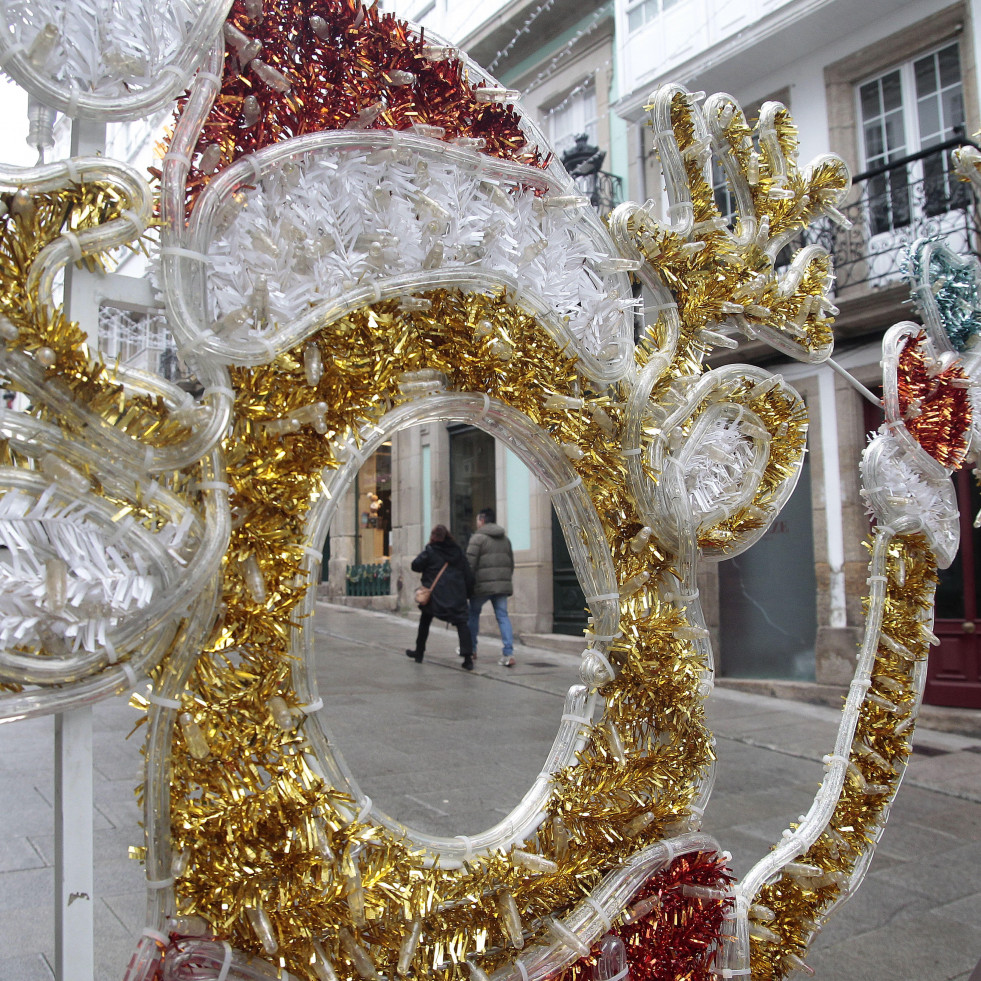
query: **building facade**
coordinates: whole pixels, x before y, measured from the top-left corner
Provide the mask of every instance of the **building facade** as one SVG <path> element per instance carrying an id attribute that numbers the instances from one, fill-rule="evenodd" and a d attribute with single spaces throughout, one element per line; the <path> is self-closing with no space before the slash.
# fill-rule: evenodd
<path id="1" fill-rule="evenodd" d="M 831 150 L 846 159 L 855 181 L 846 211 L 853 227 L 816 229 L 811 238 L 827 247 L 835 260 L 836 360 L 869 387 L 879 383 L 882 333 L 895 322 L 916 318 L 903 275 L 904 247 L 919 236 L 940 234 L 955 252 L 978 253 L 977 206 L 966 186 L 951 176 L 950 149 L 979 129 L 977 54 L 981 33 L 981 4 L 973 2 L 784 2 L 780 0 L 617 0 L 616 25 L 621 94 L 613 109 L 628 122 L 633 153 L 627 171 L 631 196 L 659 197 L 661 184 L 644 108 L 652 91 L 665 82 L 680 82 L 693 91 L 728 92 L 740 102 L 751 122 L 764 101 L 784 102 L 800 130 L 800 164 Z M 790 362 L 746 340 L 738 350 L 712 362 L 751 361 L 781 373 L 805 398 L 810 411 L 809 462 L 789 507 L 768 535 L 744 557 L 721 564 L 706 576 L 705 589 L 717 592 L 720 673 L 753 677 L 800 678 L 841 685 L 850 679 L 862 625 L 861 599 L 866 590 L 868 519 L 859 492 L 857 464 L 869 431 L 881 423 L 881 413 L 831 368 Z M 930 657 L 926 701 L 981 707 L 981 683 L 975 627 L 979 616 L 974 570 L 977 536 L 970 519 L 979 511 L 973 481 L 964 473 L 959 480 L 963 546 L 956 564 L 943 574 L 938 592 L 936 632 L 942 640 Z M 716 197 L 725 215 L 728 201 L 720 184 Z"/>

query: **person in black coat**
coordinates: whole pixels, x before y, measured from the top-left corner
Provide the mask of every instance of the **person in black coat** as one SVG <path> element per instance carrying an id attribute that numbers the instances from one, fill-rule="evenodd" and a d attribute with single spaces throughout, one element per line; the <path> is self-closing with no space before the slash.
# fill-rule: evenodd
<path id="1" fill-rule="evenodd" d="M 422 585 L 429 587 L 436 583 L 428 603 L 420 607 L 421 615 L 414 649 L 406 650 L 406 656 L 413 658 L 417 663 L 423 660 L 431 622 L 434 617 L 443 620 L 457 628 L 460 654 L 464 670 L 473 670 L 472 642 L 468 624 L 469 598 L 473 594 L 474 578 L 464 553 L 445 526 L 440 524 L 433 527 L 428 545 L 411 563 L 412 570 L 421 574 Z"/>

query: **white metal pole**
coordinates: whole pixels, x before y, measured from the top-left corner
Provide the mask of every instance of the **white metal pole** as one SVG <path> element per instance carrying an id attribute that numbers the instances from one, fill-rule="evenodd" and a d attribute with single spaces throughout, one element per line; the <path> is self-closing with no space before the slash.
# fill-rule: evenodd
<path id="1" fill-rule="evenodd" d="M 838 429 L 838 422 L 834 372 L 825 366 L 818 372 L 824 498 L 825 502 L 827 560 L 829 568 L 829 626 L 835 628 L 847 627 L 845 577 L 844 564 L 845 557 L 841 494 Z"/>
<path id="2" fill-rule="evenodd" d="M 86 706 L 59 714 L 55 717 L 54 764 L 55 793 L 55 973 L 57 981 L 94 981 L 94 868 L 93 835 L 94 796 L 93 789 L 93 716 L 91 707 Z M 98 332 L 97 278 L 84 270 L 70 267 L 66 270 L 64 302 L 66 317 L 78 322 L 94 341 Z M 105 154 L 105 124 L 75 120 L 72 127 L 71 156 Z"/>
<path id="3" fill-rule="evenodd" d="M 60 713 L 55 719 L 55 972 L 57 981 L 94 981 L 93 762 L 93 731 L 91 706 Z"/>

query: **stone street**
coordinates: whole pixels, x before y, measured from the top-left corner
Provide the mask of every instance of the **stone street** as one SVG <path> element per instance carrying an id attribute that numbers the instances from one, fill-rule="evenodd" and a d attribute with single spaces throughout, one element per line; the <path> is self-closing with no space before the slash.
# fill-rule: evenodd
<path id="1" fill-rule="evenodd" d="M 453 835 L 486 827 L 510 811 L 535 777 L 556 733 L 567 688 L 577 681 L 578 662 L 566 638 L 534 638 L 535 646 L 516 644 L 516 667 L 498 666 L 499 644 L 493 617 L 484 617 L 475 672 L 461 671 L 454 632 L 435 622 L 424 663 L 418 665 L 403 655 L 414 639 L 414 619 L 320 603 L 315 626 L 320 686 L 330 730 L 362 788 L 381 809 L 426 832 Z M 913 757 L 865 882 L 814 941 L 807 961 L 818 977 L 834 981 L 967 981 L 981 958 L 981 736 L 947 733 L 920 726 L 915 733 Z M 832 749 L 839 713 L 831 708 L 737 691 L 720 684 L 708 700 L 708 719 L 717 739 L 717 781 L 703 827 L 733 854 L 733 871 L 742 876 L 809 806 L 823 772 L 821 757 Z M 45 718 L 0 726 L 0 980 L 45 981 L 54 977 L 53 863 L 53 721 Z M 96 979 L 120 980 L 145 920 L 142 866 L 126 857 L 128 846 L 143 844 L 134 790 L 141 779 L 140 732 L 126 739 L 139 717 L 122 696 L 95 706 L 95 871 Z"/>

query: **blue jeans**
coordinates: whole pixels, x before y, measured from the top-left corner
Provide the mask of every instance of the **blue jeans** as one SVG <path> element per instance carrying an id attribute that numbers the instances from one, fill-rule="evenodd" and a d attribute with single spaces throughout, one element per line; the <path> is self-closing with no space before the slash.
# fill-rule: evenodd
<path id="1" fill-rule="evenodd" d="M 469 624 L 474 652 L 477 648 L 477 638 L 481 608 L 487 600 L 491 601 L 501 636 L 504 656 L 511 656 L 513 652 L 513 633 L 507 610 L 507 596 L 502 594 L 471 597 L 469 604 Z"/>

